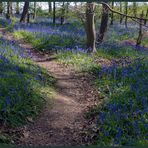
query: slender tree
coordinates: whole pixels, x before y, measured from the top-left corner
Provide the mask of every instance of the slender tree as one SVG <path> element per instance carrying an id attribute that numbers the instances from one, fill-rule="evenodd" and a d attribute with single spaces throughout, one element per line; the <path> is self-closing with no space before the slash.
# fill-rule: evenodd
<path id="1" fill-rule="evenodd" d="M 148 16 L 148 7 L 146 13 L 145 17 L 147 20 Z M 144 23 L 146 26 L 147 21 L 145 19 Z"/>
<path id="2" fill-rule="evenodd" d="M 136 18 L 137 15 L 137 3 L 135 2 L 133 2 L 133 13 Z"/>
<path id="3" fill-rule="evenodd" d="M 34 3 L 34 12 L 33 19 L 37 18 L 36 17 L 36 10 L 37 12 L 36 7 L 37 3 L 35 1 Z"/>
<path id="4" fill-rule="evenodd" d="M 77 2 L 74 2 L 74 5 L 76 9 L 77 7 Z"/>
<path id="5" fill-rule="evenodd" d="M 96 40 L 96 35 L 95 28 L 94 17 L 95 3 L 93 3 L 87 2 L 86 9 L 86 21 L 85 28 L 87 36 L 87 48 L 91 50 L 88 51 L 92 52 L 95 52 L 96 50 L 95 44 Z"/>
<path id="6" fill-rule="evenodd" d="M 66 13 L 69 13 L 69 7 L 70 3 L 68 1 L 66 4 Z"/>
<path id="7" fill-rule="evenodd" d="M 52 11 L 52 3 L 50 2 L 48 2 L 48 9 L 49 15 Z"/>
<path id="8" fill-rule="evenodd" d="M 3 12 L 3 2 L 0 2 L 0 14 L 4 13 Z"/>
<path id="9" fill-rule="evenodd" d="M 53 2 L 53 22 L 54 26 L 56 22 L 55 23 L 56 19 L 56 15 L 55 12 L 56 14 L 56 9 L 55 2 Z"/>
<path id="10" fill-rule="evenodd" d="M 7 9 L 6 18 L 9 19 L 12 17 L 12 2 L 7 2 Z"/>
<path id="11" fill-rule="evenodd" d="M 120 24 L 122 24 L 123 17 L 124 16 L 120 15 Z M 122 2 L 120 2 L 120 11 L 122 14 Z"/>
<path id="12" fill-rule="evenodd" d="M 20 21 L 21 22 L 26 22 L 27 20 L 26 21 L 27 17 L 29 8 L 29 1 L 25 1 L 25 3 L 23 9 L 22 15 Z"/>
<path id="13" fill-rule="evenodd" d="M 125 14 L 127 15 L 128 11 L 128 2 L 125 2 Z M 126 15 L 125 20 L 125 26 L 127 29 L 127 18 L 128 18 Z"/>
<path id="14" fill-rule="evenodd" d="M 102 42 L 104 38 L 104 36 L 107 30 L 108 22 L 109 14 L 109 10 L 107 6 L 103 4 L 102 5 L 102 10 L 101 23 L 98 36 L 97 37 L 97 42 Z"/>
<path id="15" fill-rule="evenodd" d="M 142 28 L 143 18 L 144 15 L 143 10 L 140 16 L 141 20 L 140 18 L 139 30 L 139 34 L 137 40 L 136 46 L 140 45 L 142 40 L 143 34 Z"/>
<path id="16" fill-rule="evenodd" d="M 63 1 L 62 8 L 61 20 L 61 24 L 62 26 L 64 22 L 65 12 L 65 3 Z"/>
<path id="17" fill-rule="evenodd" d="M 110 25 L 113 25 L 114 15 L 113 11 L 112 13 L 111 11 L 111 20 Z M 112 0 L 112 9 L 114 9 L 114 2 Z"/>

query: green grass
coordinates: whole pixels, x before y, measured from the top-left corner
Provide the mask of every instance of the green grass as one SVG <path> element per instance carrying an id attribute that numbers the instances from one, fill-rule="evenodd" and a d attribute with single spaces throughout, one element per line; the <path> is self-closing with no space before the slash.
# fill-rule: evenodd
<path id="1" fill-rule="evenodd" d="M 65 48 L 73 45 L 74 43 L 75 45 L 75 41 L 73 37 L 62 36 L 58 35 L 43 35 L 39 33 L 34 33 L 22 30 L 18 31 L 15 31 L 12 33 L 16 39 L 19 39 L 31 44 L 35 49 L 39 50 L 44 51 L 44 50 L 49 51 L 53 49 L 55 49 L 55 47 Z"/>
<path id="2" fill-rule="evenodd" d="M 0 123 L 2 123 L 14 127 L 23 125 L 27 123 L 30 118 L 34 119 L 41 110 L 44 105 L 46 101 L 50 101 L 52 99 L 52 95 L 54 83 L 54 78 L 48 74 L 46 70 L 34 64 L 30 59 L 24 57 L 20 57 L 22 56 L 21 50 L 16 46 L 16 47 L 6 44 L 8 43 L 2 44 L 2 41 L 0 44 Z"/>
<path id="3" fill-rule="evenodd" d="M 64 52 L 59 52 L 56 56 L 59 62 L 63 63 L 63 64 L 72 66 L 75 70 L 80 71 L 86 72 L 91 71 L 100 66 L 98 66 L 94 63 L 93 58 L 89 55 L 85 53 L 74 53 L 70 51 L 66 51 Z"/>
<path id="4" fill-rule="evenodd" d="M 21 30 L 22 31 L 16 31 L 12 33 L 16 39 L 19 39 L 25 41 L 27 43 L 31 43 L 33 46 L 34 47 L 40 46 L 42 44 L 43 40 L 42 38 L 36 38 L 37 33 L 33 33 Z"/>

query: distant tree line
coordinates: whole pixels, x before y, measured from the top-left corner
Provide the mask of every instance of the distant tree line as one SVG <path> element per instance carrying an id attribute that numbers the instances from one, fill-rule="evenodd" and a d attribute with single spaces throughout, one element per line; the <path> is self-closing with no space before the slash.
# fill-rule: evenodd
<path id="1" fill-rule="evenodd" d="M 102 9 L 98 4 L 98 3 L 91 2 L 83 3 L 79 3 L 79 6 L 75 1 L 74 6 L 70 6 L 70 2 L 63 2 L 59 3 L 61 7 L 60 8 L 61 13 L 60 14 L 60 19 L 61 25 L 63 25 L 65 21 L 65 16 L 71 11 L 75 13 L 80 17 L 85 28 L 87 39 L 87 48 L 90 49 L 90 52 L 95 52 L 96 50 L 96 43 L 100 43 L 103 41 L 109 22 L 109 17 L 110 19 L 110 25 L 113 25 L 117 15 L 118 15 L 120 24 L 124 22 L 126 29 L 128 26 L 128 19 L 132 19 L 134 21 L 139 24 L 139 36 L 137 40 L 137 44 L 138 46 L 141 42 L 142 36 L 142 26 L 146 26 L 147 22 L 148 14 L 148 7 L 146 11 L 147 12 L 141 12 L 140 17 L 139 15 L 137 2 L 133 2 L 129 7 L 128 2 L 120 2 L 116 3 L 116 2 L 101 3 L 102 5 Z M 15 14 L 19 15 L 20 14 L 21 15 L 20 20 L 21 23 L 29 23 L 30 16 L 32 15 L 33 19 L 35 19 L 37 15 L 37 2 L 34 2 L 30 9 L 30 6 L 31 2 L 25 0 L 21 14 L 20 12 L 20 2 L 4 2 L 0 2 L 0 14 L 4 13 L 3 12 L 5 7 L 6 7 L 6 19 L 11 19 L 11 17 L 13 17 L 14 10 L 15 10 Z M 56 14 L 57 10 L 56 6 L 57 2 L 48 2 L 48 12 L 51 16 L 52 13 L 53 22 L 54 26 L 56 23 Z M 95 20 L 95 16 L 96 6 L 99 6 L 100 18 L 101 22 L 99 27 L 99 31 L 96 33 L 95 25 L 96 21 Z M 128 10 L 129 12 L 132 7 L 132 15 L 129 15 Z M 15 9 L 13 9 L 13 4 L 15 3 Z M 31 12 L 28 10 L 32 10 Z"/>

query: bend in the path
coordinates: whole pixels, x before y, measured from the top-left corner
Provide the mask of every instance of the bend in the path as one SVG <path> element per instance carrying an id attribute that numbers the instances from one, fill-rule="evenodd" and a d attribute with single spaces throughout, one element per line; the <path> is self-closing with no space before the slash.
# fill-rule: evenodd
<path id="1" fill-rule="evenodd" d="M 84 112 L 87 108 L 89 106 L 94 103 L 95 99 L 93 95 L 88 93 L 88 91 L 92 91 L 92 89 L 86 85 L 87 81 L 84 81 L 84 76 L 78 76 L 75 72 L 64 67 L 62 65 L 55 61 L 48 61 L 44 62 L 38 62 L 39 65 L 45 68 L 51 73 L 54 75 L 57 80 L 56 87 L 56 93 L 54 97 L 53 105 L 52 109 L 48 108 L 48 106 L 46 106 L 46 107 L 40 118 L 37 119 L 34 124 L 30 124 L 26 129 L 26 132 L 28 132 L 28 135 L 24 138 L 22 139 L 23 145 L 56 145 L 54 146 L 61 145 L 83 145 L 83 139 L 82 135 L 84 131 L 84 128 L 87 123 L 86 124 L 86 120 L 84 117 Z M 90 100 L 88 102 L 88 96 Z"/>
<path id="2" fill-rule="evenodd" d="M 32 54 L 32 58 L 36 64 L 40 65 L 40 66 L 45 68 L 51 74 L 56 78 L 56 92 L 54 96 L 52 107 L 47 104 L 43 111 L 37 119 L 33 122 L 24 127 L 23 135 L 18 143 L 20 145 L 32 145 L 36 146 L 41 145 L 60 146 L 60 145 L 64 146 L 69 145 L 84 145 L 83 138 L 83 133 L 87 125 L 87 121 L 84 117 L 84 113 L 88 107 L 92 106 L 96 101 L 97 95 L 91 86 L 89 82 L 90 81 L 87 77 L 82 74 L 78 74 L 72 69 L 67 67 L 67 68 L 60 64 L 48 55 L 42 54 L 38 52 L 32 50 L 30 45 L 22 42 L 18 42 L 20 47 L 26 49 L 26 53 Z M 10 40 L 14 38 L 10 35 L 3 37 Z"/>

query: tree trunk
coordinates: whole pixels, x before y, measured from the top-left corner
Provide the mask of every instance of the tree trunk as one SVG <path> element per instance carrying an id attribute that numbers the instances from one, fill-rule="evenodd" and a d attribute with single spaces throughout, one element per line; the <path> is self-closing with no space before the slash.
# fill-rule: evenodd
<path id="1" fill-rule="evenodd" d="M 135 2 L 133 2 L 133 13 L 136 18 L 137 15 L 137 3 Z"/>
<path id="2" fill-rule="evenodd" d="M 63 1 L 62 9 L 61 20 L 61 24 L 62 26 L 64 22 L 65 10 L 65 6 Z"/>
<path id="3" fill-rule="evenodd" d="M 95 3 L 91 3 L 87 2 L 86 11 L 86 23 L 85 25 L 87 26 L 85 26 L 87 38 L 87 47 L 89 52 L 95 52 L 96 50 L 95 44 L 96 40 L 96 34 L 95 30 L 94 15 Z"/>
<path id="4" fill-rule="evenodd" d="M 113 25 L 114 13 L 112 11 L 111 16 L 111 21 L 110 25 Z M 112 2 L 112 9 L 114 9 L 114 2 Z"/>
<path id="5" fill-rule="evenodd" d="M 36 2 L 34 2 L 34 10 L 33 19 L 37 18 L 36 17 Z"/>
<path id="6" fill-rule="evenodd" d="M 74 7 L 77 8 L 77 2 L 74 2 Z"/>
<path id="7" fill-rule="evenodd" d="M 0 2 L 0 14 L 4 13 L 3 12 L 3 2 Z"/>
<path id="8" fill-rule="evenodd" d="M 148 16 L 148 7 L 147 10 L 145 17 L 147 20 Z M 144 22 L 145 26 L 147 22 L 147 21 L 146 19 Z"/>
<path id="9" fill-rule="evenodd" d="M 7 8 L 6 19 L 10 19 L 12 16 L 12 2 L 7 2 Z"/>
<path id="10" fill-rule="evenodd" d="M 53 2 L 53 23 L 55 26 L 56 21 L 55 23 L 56 20 L 56 16 L 55 13 L 56 9 L 55 2 Z"/>
<path id="11" fill-rule="evenodd" d="M 123 17 L 124 16 L 120 15 L 120 24 L 122 24 Z M 122 2 L 120 2 L 120 11 L 122 14 Z"/>
<path id="12" fill-rule="evenodd" d="M 16 14 L 19 15 L 20 14 L 19 9 L 19 2 L 16 2 Z"/>
<path id="13" fill-rule="evenodd" d="M 142 14 L 140 16 L 141 20 L 140 18 L 139 30 L 139 34 L 137 40 L 136 46 L 140 45 L 142 40 L 143 35 L 142 28 L 143 18 L 144 14 L 142 10 Z"/>
<path id="14" fill-rule="evenodd" d="M 128 2 L 125 2 L 125 13 L 127 16 L 128 8 Z M 125 26 L 127 29 L 127 17 L 125 17 Z"/>
<path id="15" fill-rule="evenodd" d="M 105 32 L 106 34 L 108 24 L 109 10 L 107 6 L 103 4 L 102 9 L 101 23 L 99 33 L 97 38 L 97 42 L 102 42 L 104 38 Z"/>
<path id="16" fill-rule="evenodd" d="M 70 3 L 68 2 L 67 1 L 66 8 L 66 12 L 68 15 L 69 11 L 69 7 Z"/>
<path id="17" fill-rule="evenodd" d="M 24 5 L 22 15 L 20 21 L 20 22 L 24 22 L 25 24 L 26 21 L 29 8 L 29 1 L 26 1 Z"/>
<path id="18" fill-rule="evenodd" d="M 48 13 L 50 14 L 52 11 L 52 3 L 50 2 L 48 2 Z"/>

